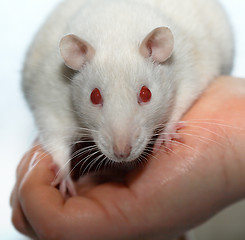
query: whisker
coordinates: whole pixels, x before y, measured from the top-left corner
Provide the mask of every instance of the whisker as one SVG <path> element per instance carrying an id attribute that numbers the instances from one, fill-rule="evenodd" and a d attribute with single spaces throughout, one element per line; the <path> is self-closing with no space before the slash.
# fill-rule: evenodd
<path id="1" fill-rule="evenodd" d="M 95 172 L 96 174 L 98 170 L 99 171 L 100 168 L 106 160 L 107 158 L 105 155 L 104 157 L 97 166 L 95 170 Z M 101 158 L 103 155 L 104 154 L 101 154 Z"/>
<path id="2" fill-rule="evenodd" d="M 94 159 L 92 159 L 94 160 L 90 162 L 93 163 L 89 165 L 91 166 L 88 168 L 88 173 L 89 173 L 93 166 L 101 159 L 102 155 L 100 155 Z"/>
<path id="3" fill-rule="evenodd" d="M 211 142 L 221 146 L 224 147 L 225 147 L 224 144 L 221 143 L 210 138 L 202 136 L 189 133 L 183 133 L 179 134 L 182 135 L 191 136 L 196 138 L 203 142 L 208 143 L 206 142 Z M 206 140 L 208 141 L 203 141 Z"/>
<path id="4" fill-rule="evenodd" d="M 81 175 L 84 175 L 86 171 L 93 162 L 95 160 L 93 160 L 88 164 L 87 165 L 83 171 Z M 90 155 L 86 160 L 87 161 L 91 159 L 91 157 L 92 157 L 100 152 L 98 151 L 96 151 L 96 152 Z M 80 174 L 82 169 L 82 168 L 85 162 L 84 162 L 80 168 Z"/>

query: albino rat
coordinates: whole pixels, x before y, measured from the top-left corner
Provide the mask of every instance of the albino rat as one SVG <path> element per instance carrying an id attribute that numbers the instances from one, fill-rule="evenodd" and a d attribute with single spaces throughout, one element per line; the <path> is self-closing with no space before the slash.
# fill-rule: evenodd
<path id="1" fill-rule="evenodd" d="M 232 67 L 233 51 L 233 40 L 231 30 L 225 14 L 216 0 L 96 0 L 67 0 L 54 11 L 37 35 L 28 53 L 23 73 L 23 88 L 28 102 L 33 112 L 39 130 L 41 142 L 47 151 L 51 153 L 58 170 L 58 177 L 55 184 L 60 184 L 61 190 L 64 195 L 67 189 L 72 194 L 76 194 L 69 176 L 70 168 L 68 162 L 71 158 L 71 147 L 74 142 L 81 138 L 92 139 L 106 158 L 116 162 L 127 162 L 132 161 L 139 157 L 144 150 L 157 129 L 159 136 L 155 143 L 154 150 L 158 149 L 163 141 L 168 141 L 176 131 L 177 123 L 183 114 L 203 91 L 215 76 L 229 73 Z M 68 67 L 76 71 L 69 75 Z"/>

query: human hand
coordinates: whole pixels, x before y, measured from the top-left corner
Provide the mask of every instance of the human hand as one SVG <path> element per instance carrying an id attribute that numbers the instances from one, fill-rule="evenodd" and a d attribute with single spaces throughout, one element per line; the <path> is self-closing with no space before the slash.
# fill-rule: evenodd
<path id="1" fill-rule="evenodd" d="M 245 125 L 244 121 L 245 111 L 245 80 L 226 78 L 219 78 L 211 85 L 207 91 L 194 105 L 182 119 L 186 126 L 179 132 L 184 142 L 172 144 L 172 150 L 165 154 L 164 145 L 161 151 L 150 158 L 145 166 L 127 175 L 123 183 L 108 182 L 92 186 L 84 191 L 83 186 L 77 186 L 78 196 L 64 200 L 59 191 L 50 184 L 55 177 L 54 172 L 49 169 L 52 162 L 51 156 L 47 156 L 38 162 L 45 153 L 41 146 L 37 145 L 22 159 L 17 171 L 17 181 L 11 197 L 11 203 L 13 210 L 13 222 L 16 228 L 25 234 L 37 239 L 114 239 L 173 239 L 188 230 L 206 220 L 223 208 L 245 196 L 245 159 Z M 29 164 L 34 155 L 38 163 L 28 170 Z"/>

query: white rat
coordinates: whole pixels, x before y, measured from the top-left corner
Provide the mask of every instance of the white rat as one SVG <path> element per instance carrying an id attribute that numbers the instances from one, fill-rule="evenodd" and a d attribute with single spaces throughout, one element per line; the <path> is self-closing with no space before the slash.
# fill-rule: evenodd
<path id="1" fill-rule="evenodd" d="M 229 73 L 232 67 L 233 53 L 233 39 L 231 29 L 225 13 L 217 1 L 212 0 L 66 0 L 51 15 L 37 35 L 28 53 L 23 73 L 23 87 L 27 100 L 30 105 L 40 132 L 40 140 L 46 150 L 52 154 L 55 163 L 59 170 L 58 178 L 55 184 L 61 184 L 61 191 L 65 194 L 67 187 L 70 194 L 76 194 L 69 176 L 70 167 L 67 163 L 71 157 L 71 146 L 75 140 L 85 137 L 91 138 L 106 158 L 116 162 L 130 162 L 139 157 L 159 126 L 163 126 L 154 147 L 158 149 L 163 141 L 171 139 L 172 135 L 176 130 L 177 123 L 196 98 L 200 95 L 215 76 Z M 67 76 L 64 65 L 76 71 L 74 75 Z"/>

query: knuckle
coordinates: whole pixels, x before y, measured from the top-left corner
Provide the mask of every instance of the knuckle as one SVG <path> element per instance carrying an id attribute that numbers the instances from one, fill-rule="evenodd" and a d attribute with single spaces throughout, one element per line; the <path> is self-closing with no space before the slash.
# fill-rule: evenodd
<path id="1" fill-rule="evenodd" d="M 18 231 L 24 234 L 28 233 L 27 232 L 27 227 L 25 223 L 21 217 L 19 212 L 17 211 L 13 211 L 11 219 L 12 223 L 16 229 Z"/>

